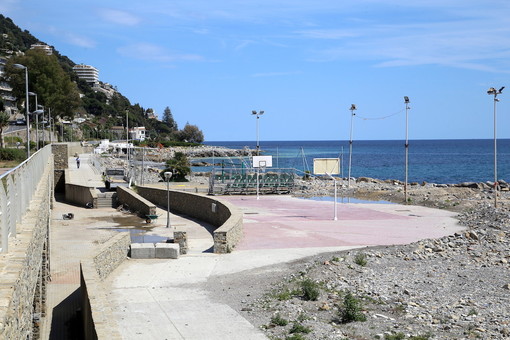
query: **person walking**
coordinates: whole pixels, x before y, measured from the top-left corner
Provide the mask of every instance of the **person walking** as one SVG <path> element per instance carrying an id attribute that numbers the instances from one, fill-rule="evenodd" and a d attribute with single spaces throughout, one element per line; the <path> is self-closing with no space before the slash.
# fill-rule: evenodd
<path id="1" fill-rule="evenodd" d="M 78 155 L 76 159 L 77 168 L 80 168 L 80 159 Z"/>

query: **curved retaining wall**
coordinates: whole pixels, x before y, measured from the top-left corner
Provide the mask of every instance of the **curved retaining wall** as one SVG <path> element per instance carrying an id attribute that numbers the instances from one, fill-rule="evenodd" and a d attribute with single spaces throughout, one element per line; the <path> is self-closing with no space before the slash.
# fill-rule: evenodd
<path id="1" fill-rule="evenodd" d="M 213 233 L 214 243 L 214 253 L 228 253 L 232 251 L 240 240 L 243 233 L 243 215 L 236 207 L 229 203 L 218 199 L 198 194 L 186 192 L 170 190 L 170 207 L 172 212 L 186 215 L 204 221 L 218 228 Z M 167 206 L 167 190 L 158 188 L 146 187 L 139 186 L 136 190 L 138 194 L 153 203 L 166 208 Z"/>
<path id="2" fill-rule="evenodd" d="M 85 340 L 107 339 L 117 340 L 121 339 L 115 319 L 113 316 L 113 310 L 108 295 L 103 286 L 102 281 L 126 259 L 129 250 L 130 242 L 130 234 L 127 232 L 118 234 L 101 246 L 96 254 L 88 258 L 82 260 L 80 266 L 82 298 L 82 320 Z"/>

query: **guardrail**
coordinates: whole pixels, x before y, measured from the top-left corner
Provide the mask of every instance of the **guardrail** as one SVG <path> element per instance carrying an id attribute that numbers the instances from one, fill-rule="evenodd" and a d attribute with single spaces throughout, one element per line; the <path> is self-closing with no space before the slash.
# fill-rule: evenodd
<path id="1" fill-rule="evenodd" d="M 31 200 L 47 165 L 51 158 L 52 151 L 50 144 L 35 153 L 28 159 L 19 165 L 0 176 L 0 253 L 4 253 L 8 251 L 8 238 L 12 235 L 16 235 L 16 224 L 20 222 L 23 215 L 27 212 Z"/>

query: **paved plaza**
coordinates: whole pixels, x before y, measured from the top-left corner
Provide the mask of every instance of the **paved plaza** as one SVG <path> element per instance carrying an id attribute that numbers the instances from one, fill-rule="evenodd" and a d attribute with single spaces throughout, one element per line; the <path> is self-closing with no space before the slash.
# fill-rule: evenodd
<path id="1" fill-rule="evenodd" d="M 166 211 L 158 208 L 159 218 L 148 226 L 141 218 L 111 208 L 89 209 L 57 202 L 53 211 L 51 236 L 52 280 L 48 288 L 48 305 L 53 307 L 53 323 L 63 322 L 77 305 L 77 290 L 79 286 L 79 259 L 117 231 L 133 231 L 149 240 L 173 236 L 173 229 L 188 231 L 189 253 L 176 260 L 157 259 L 145 260 L 127 260 L 109 276 L 105 284 L 119 329 L 124 339 L 187 339 L 191 340 L 220 339 L 266 339 L 265 335 L 229 306 L 214 300 L 202 284 L 211 278 L 248 271 L 295 260 L 322 253 L 376 245 L 404 244 L 427 238 L 435 238 L 454 233 L 462 229 L 454 218 L 456 214 L 444 210 L 389 204 L 337 204 L 337 220 L 334 220 L 333 202 L 307 200 L 285 196 L 262 196 L 257 200 L 255 196 L 227 196 L 221 197 L 238 207 L 244 213 L 244 237 L 234 251 L 228 254 L 212 254 L 212 226 L 181 216 L 170 214 L 171 228 L 166 228 Z M 73 157 L 69 160 L 71 176 L 84 184 L 99 185 L 100 177 L 89 163 L 88 155 L 80 155 L 82 165 L 77 169 Z M 44 328 L 46 335 L 52 333 L 51 339 L 64 339 L 67 331 L 51 325 L 50 317 Z M 62 213 L 74 212 L 75 218 L 70 221 L 62 220 Z M 63 308 L 66 304 L 72 306 L 71 311 Z"/>

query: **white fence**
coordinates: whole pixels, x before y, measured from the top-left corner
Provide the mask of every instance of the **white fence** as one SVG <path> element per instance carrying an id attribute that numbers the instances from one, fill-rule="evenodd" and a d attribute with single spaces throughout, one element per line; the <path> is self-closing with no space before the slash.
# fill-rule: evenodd
<path id="1" fill-rule="evenodd" d="M 32 155 L 30 158 L 11 170 L 0 176 L 0 253 L 6 253 L 8 250 L 8 240 L 10 236 L 16 234 L 16 226 L 21 220 L 22 216 L 26 213 L 33 195 L 42 176 L 45 168 L 49 163 L 52 152 L 51 145 L 47 145 Z"/>

